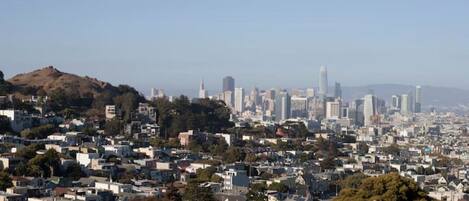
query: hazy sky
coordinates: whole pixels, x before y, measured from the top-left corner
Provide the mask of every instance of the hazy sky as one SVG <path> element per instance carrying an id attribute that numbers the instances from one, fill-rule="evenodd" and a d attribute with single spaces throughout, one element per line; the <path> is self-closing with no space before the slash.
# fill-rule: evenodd
<path id="1" fill-rule="evenodd" d="M 436 1 L 426 0 L 361 1 L 261 0 L 198 0 L 134 1 L 102 0 L 56 1 L 44 0 L 36 1 L 6 0 L 0 2 L 0 68 L 9 77 L 17 73 L 33 70 L 42 66 L 53 65 L 63 71 L 92 76 L 115 84 L 126 83 L 145 90 L 150 87 L 164 88 L 168 90 L 197 88 L 201 78 L 205 78 L 207 88 L 212 91 L 220 89 L 222 76 L 231 75 L 236 78 L 237 85 L 250 88 L 254 85 L 264 88 L 277 87 L 302 87 L 317 86 L 320 65 L 328 65 L 330 83 L 338 79 L 344 86 L 383 83 L 393 83 L 469 87 L 469 0 Z"/>

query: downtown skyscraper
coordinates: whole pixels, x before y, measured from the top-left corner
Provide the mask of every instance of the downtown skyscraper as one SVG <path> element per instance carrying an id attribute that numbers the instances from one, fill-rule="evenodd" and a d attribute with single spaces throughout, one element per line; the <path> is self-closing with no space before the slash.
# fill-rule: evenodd
<path id="1" fill-rule="evenodd" d="M 422 104 L 422 97 L 421 86 L 416 86 L 415 91 L 415 106 L 414 111 L 415 113 L 419 113 L 422 112 L 422 108 L 421 110 Z"/>
<path id="2" fill-rule="evenodd" d="M 235 82 L 234 78 L 230 76 L 227 76 L 223 78 L 223 84 L 222 88 L 223 92 L 228 91 L 234 92 L 235 88 Z"/>
<path id="3" fill-rule="evenodd" d="M 199 91 L 199 98 L 204 99 L 204 98 L 208 98 L 208 94 L 206 90 L 205 89 L 204 81 L 202 80 L 200 84 Z"/>
<path id="4" fill-rule="evenodd" d="M 328 82 L 327 67 L 323 66 L 321 66 L 320 71 L 319 88 L 319 95 L 324 98 L 325 97 L 327 97 L 328 91 Z"/>
<path id="5" fill-rule="evenodd" d="M 373 94 L 369 94 L 364 97 L 364 105 L 363 109 L 364 109 L 363 113 L 364 117 L 364 126 L 371 126 L 373 123 L 373 119 L 377 113 L 377 100 L 376 96 L 372 95 Z"/>
<path id="6" fill-rule="evenodd" d="M 244 88 L 235 88 L 234 96 L 235 98 L 234 108 L 236 113 L 240 113 L 240 114 L 244 112 L 244 101 L 245 93 Z"/>

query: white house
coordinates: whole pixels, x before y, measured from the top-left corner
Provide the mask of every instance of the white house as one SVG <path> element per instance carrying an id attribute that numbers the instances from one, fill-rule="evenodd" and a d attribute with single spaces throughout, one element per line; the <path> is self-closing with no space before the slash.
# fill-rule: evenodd
<path id="1" fill-rule="evenodd" d="M 127 184 L 116 183 L 110 182 L 96 182 L 95 184 L 95 188 L 99 190 L 107 190 L 112 192 L 115 194 L 126 193 L 130 193 L 132 189 L 132 186 Z"/>
<path id="2" fill-rule="evenodd" d="M 78 163 L 79 164 L 84 166 L 87 167 L 91 164 L 92 159 L 97 159 L 99 158 L 99 154 L 95 153 L 77 153 L 76 155 L 76 159 Z"/>

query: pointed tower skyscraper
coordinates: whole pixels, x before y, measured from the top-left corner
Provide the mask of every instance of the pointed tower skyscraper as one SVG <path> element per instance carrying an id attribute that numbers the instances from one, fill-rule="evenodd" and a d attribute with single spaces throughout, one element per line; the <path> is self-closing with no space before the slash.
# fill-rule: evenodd
<path id="1" fill-rule="evenodd" d="M 203 99 L 208 97 L 208 93 L 207 92 L 205 89 L 204 82 L 204 80 L 201 80 L 200 86 L 199 89 L 199 98 L 202 98 Z"/>

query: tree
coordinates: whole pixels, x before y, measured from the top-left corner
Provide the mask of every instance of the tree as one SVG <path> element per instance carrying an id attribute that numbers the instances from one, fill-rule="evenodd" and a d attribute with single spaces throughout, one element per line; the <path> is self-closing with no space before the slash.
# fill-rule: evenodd
<path id="1" fill-rule="evenodd" d="M 12 84 L 6 81 L 5 81 L 3 72 L 1 70 L 0 72 L 0 95 L 5 95 L 9 93 L 11 93 L 11 92 L 13 88 Z"/>
<path id="2" fill-rule="evenodd" d="M 260 159 L 254 154 L 246 154 L 245 161 L 249 163 L 253 163 L 258 161 Z"/>
<path id="3" fill-rule="evenodd" d="M 369 146 L 364 142 L 360 142 L 358 145 L 358 154 L 363 155 L 367 154 L 369 150 Z"/>
<path id="4" fill-rule="evenodd" d="M 275 183 L 272 183 L 269 187 L 268 185 L 268 190 L 272 190 L 276 191 L 280 193 L 287 193 L 289 189 L 285 184 L 279 183 L 273 182 Z"/>
<path id="5" fill-rule="evenodd" d="M 74 180 L 79 180 L 84 174 L 82 170 L 80 165 L 78 163 L 74 163 L 70 165 L 65 169 L 64 176 L 70 178 L 72 178 Z"/>
<path id="6" fill-rule="evenodd" d="M 266 184 L 264 183 L 255 183 L 257 184 L 252 184 L 249 191 L 246 195 L 246 197 L 247 201 L 267 201 L 268 199 L 269 198 L 265 195 L 265 191 L 267 190 Z"/>
<path id="7" fill-rule="evenodd" d="M 28 169 L 30 174 L 36 176 L 40 176 L 49 177 L 53 176 L 57 174 L 60 167 L 60 159 L 59 155 L 55 150 L 51 149 L 50 149 L 43 155 L 37 155 L 28 162 Z"/>
<path id="8" fill-rule="evenodd" d="M 0 133 L 3 134 L 7 132 L 10 132 L 11 131 L 11 127 L 10 120 L 8 117 L 1 115 L 0 116 Z"/>
<path id="9" fill-rule="evenodd" d="M 216 138 L 215 140 L 216 141 L 212 143 L 209 148 L 211 154 L 217 156 L 223 156 L 223 155 L 227 150 L 229 146 L 224 139 L 220 138 Z"/>
<path id="10" fill-rule="evenodd" d="M 389 146 L 384 148 L 383 151 L 386 154 L 396 156 L 400 156 L 400 150 L 399 145 L 395 144 L 393 144 Z"/>
<path id="11" fill-rule="evenodd" d="M 19 149 L 15 154 L 17 156 L 21 158 L 26 158 L 24 159 L 29 160 L 33 158 L 38 154 L 35 153 L 39 150 L 44 148 L 44 146 L 42 145 L 36 144 L 32 144 L 25 147 Z"/>
<path id="12" fill-rule="evenodd" d="M 24 138 L 31 139 L 42 139 L 46 138 L 50 135 L 54 133 L 56 130 L 55 126 L 51 124 L 46 124 L 48 125 L 44 125 L 36 127 L 30 129 L 24 130 L 21 132 L 21 136 Z"/>
<path id="13" fill-rule="evenodd" d="M 131 121 L 131 115 L 134 110 L 138 105 L 137 106 L 138 103 L 135 95 L 131 93 L 127 93 L 122 95 L 114 98 L 114 101 L 117 107 L 121 109 L 123 113 L 123 117 L 126 122 L 128 122 L 130 119 Z"/>
<path id="14" fill-rule="evenodd" d="M 200 187 L 198 183 L 194 182 L 190 182 L 186 187 L 185 191 L 183 195 L 183 200 L 186 201 L 215 201 L 215 199 L 213 193 L 210 188 L 208 188 Z"/>
<path id="15" fill-rule="evenodd" d="M 336 165 L 335 158 L 330 156 L 327 156 L 327 157 L 323 159 L 320 163 L 320 166 L 322 170 L 326 170 L 335 169 Z"/>
<path id="16" fill-rule="evenodd" d="M 163 198 L 162 201 L 182 201 L 181 195 L 180 195 L 178 191 L 174 186 L 172 183 L 168 188 L 166 193 L 165 193 Z"/>
<path id="17" fill-rule="evenodd" d="M 229 128 L 233 127 L 233 123 L 230 120 L 230 109 L 221 101 L 217 101 L 206 99 L 201 99 L 191 103 L 186 96 L 181 96 L 170 102 L 164 98 L 159 98 L 150 103 L 158 109 L 156 113 L 161 132 L 164 138 L 176 137 L 180 132 L 188 130 L 198 130 L 210 132 L 212 133 L 221 132 Z"/>
<path id="18" fill-rule="evenodd" d="M 212 176 L 216 173 L 216 168 L 212 166 L 204 169 L 201 169 L 197 170 L 196 174 L 197 178 L 197 181 L 201 183 L 211 181 Z"/>
<path id="19" fill-rule="evenodd" d="M 1 191 L 5 191 L 8 187 L 9 188 L 13 186 L 12 180 L 9 175 L 8 173 L 4 172 L 0 172 L 0 189 Z"/>
<path id="20" fill-rule="evenodd" d="M 333 201 L 344 201 L 367 200 L 400 200 L 404 201 L 409 200 L 431 200 L 423 190 L 419 188 L 417 184 L 413 180 L 406 178 L 402 177 L 396 173 L 389 174 L 376 177 L 364 178 L 358 188 L 346 188 L 341 190 L 340 195 Z"/>
<path id="21" fill-rule="evenodd" d="M 123 127 L 122 123 L 119 119 L 113 118 L 112 120 L 106 121 L 104 130 L 104 134 L 108 136 L 115 136 L 120 134 L 123 133 Z"/>
<path id="22" fill-rule="evenodd" d="M 343 189 L 350 188 L 354 189 L 359 187 L 364 179 L 368 178 L 369 177 L 362 173 L 358 173 L 347 177 L 339 182 L 340 187 Z"/>
<path id="23" fill-rule="evenodd" d="M 239 148 L 235 147 L 229 147 L 225 154 L 224 161 L 227 163 L 233 163 L 235 162 L 244 160 L 246 154 Z"/>

